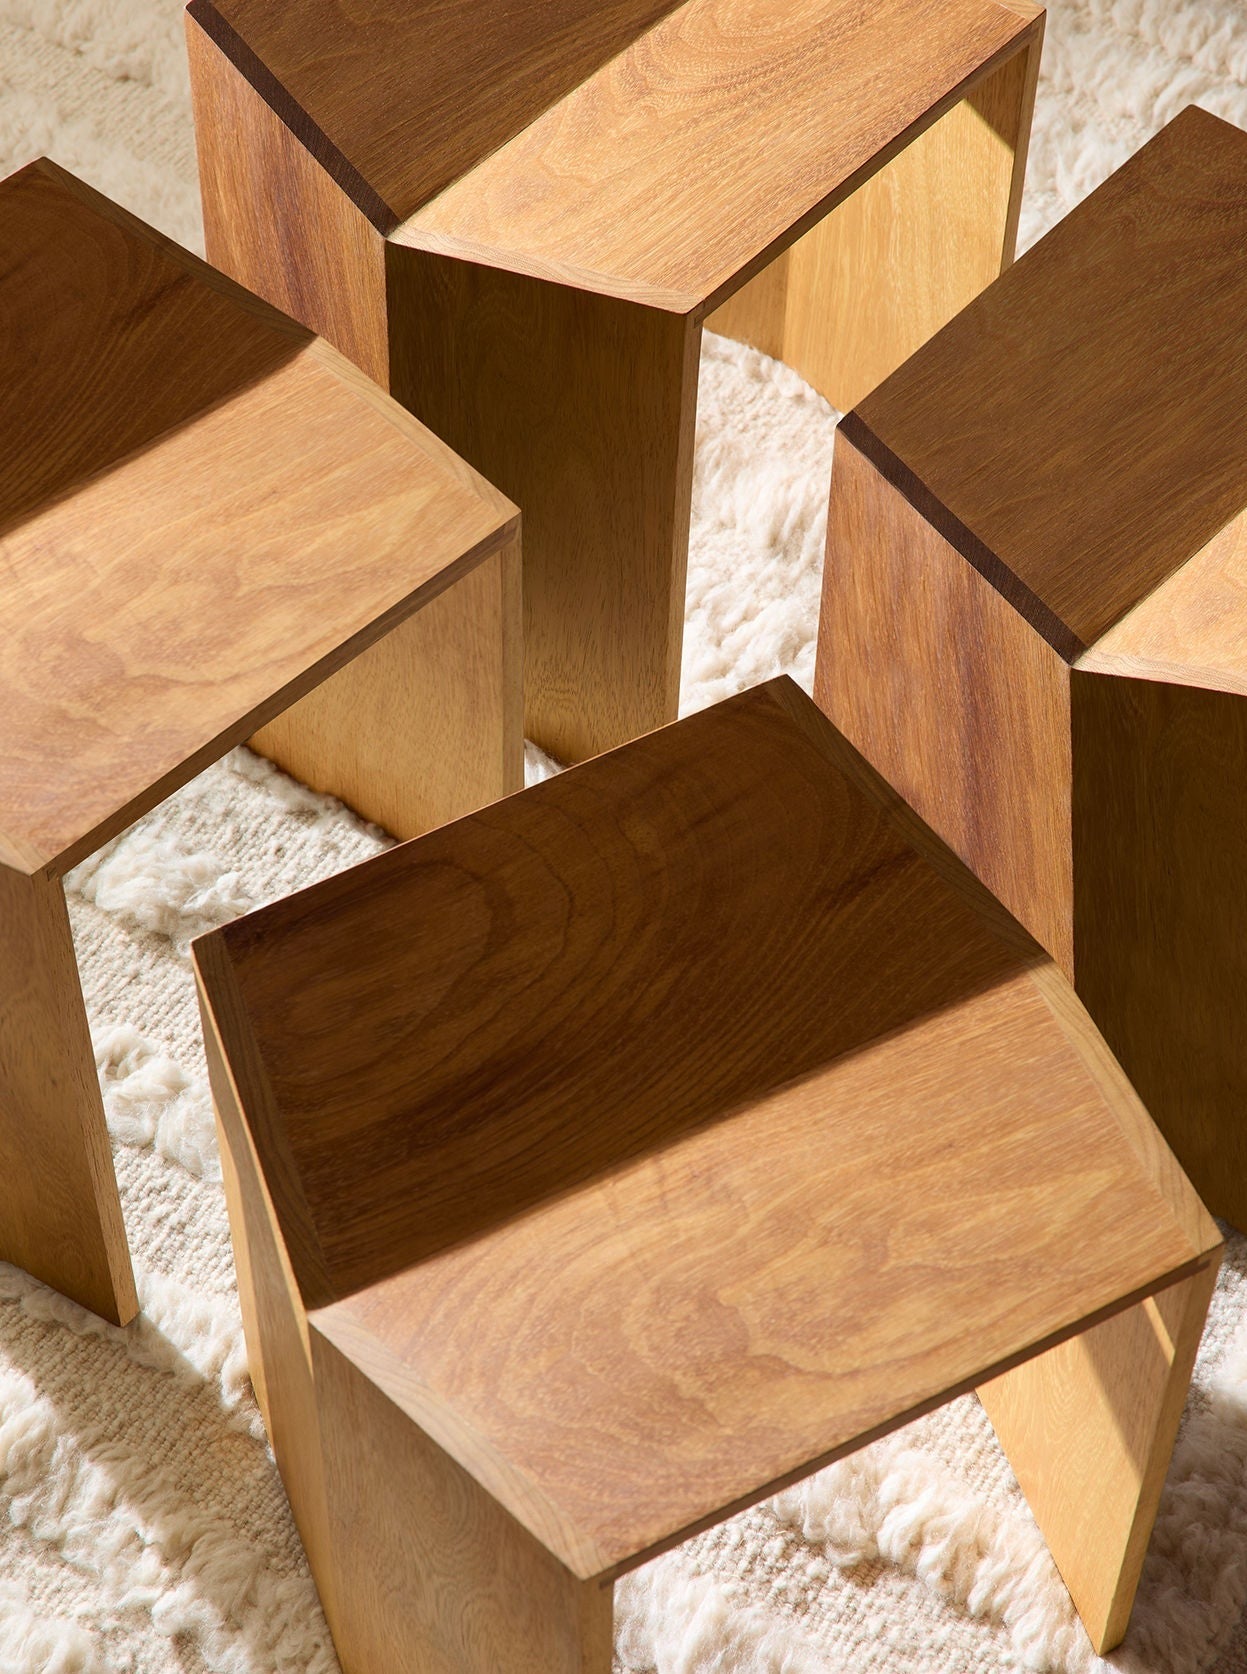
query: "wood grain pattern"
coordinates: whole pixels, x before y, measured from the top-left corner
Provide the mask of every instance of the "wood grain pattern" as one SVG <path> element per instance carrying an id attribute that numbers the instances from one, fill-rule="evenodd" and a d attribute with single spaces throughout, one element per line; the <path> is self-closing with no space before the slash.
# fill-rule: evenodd
<path id="1" fill-rule="evenodd" d="M 1114 1385 L 1074 1362 L 1086 1430 L 1018 1428 L 1018 1448 L 1097 1636 L 1128 1606 L 1206 1291 L 1193 1287 L 1182 1352 L 1155 1366 L 1137 1332 L 1152 1293 L 1209 1269 L 1218 1236 L 1090 1022 L 1042 953 L 793 686 L 783 679 L 696 716 L 199 939 L 194 949 L 207 1021 L 222 1043 L 213 1077 L 227 1140 L 254 1158 L 289 1266 L 275 1279 L 286 1312 L 307 1316 L 331 1525 L 334 1598 L 359 1601 L 359 1633 L 375 1665 L 427 1648 L 428 1666 L 479 1666 L 450 1636 L 468 1619 L 503 1624 L 557 1581 L 558 1666 L 580 1654 L 585 1599 L 607 1657 L 606 1615 L 590 1587 L 970 1386 L 1018 1367 L 1110 1318 L 1131 1315 Z M 415 1557 L 426 1508 L 464 1543 L 458 1604 L 435 1556 Z M 1067 1509 L 1095 1493 L 1108 1521 L 1080 1544 Z M 1131 1458 L 1095 1441 L 1119 1423 L 1130 1409 Z"/>
<path id="2" fill-rule="evenodd" d="M 1056 1019 L 1092 1071 L 1130 1146 L 1206 1265 L 1145 1301 L 979 1388 L 979 1394 L 1097 1649 L 1113 1646 L 1124 1637 L 1219 1264 L 1220 1233 L 1069 985 L 1050 967 L 1033 975 Z M 1078 1476 L 1079 1494 L 1070 1494 L 1070 1474 Z M 1097 1530 L 1103 1538 L 1089 1543 L 1086 1529 Z"/>
<path id="3" fill-rule="evenodd" d="M 1241 885 L 1247 847 L 1243 786 L 1247 772 L 1247 709 L 1239 695 L 1152 681 L 1074 672 L 1073 683 L 1075 898 L 1075 958 L 1080 992 L 1211 1209 L 1238 1225 L 1247 1225 L 1247 1140 L 1241 1118 L 1247 1063 L 1241 1019 L 1247 998 L 1246 926 Z"/>
<path id="4" fill-rule="evenodd" d="M 336 172 L 385 233 L 527 126 L 677 5 L 680 0 L 541 0 L 541 4 L 509 4 L 504 0 L 466 6 L 459 0 L 433 0 L 415 7 L 397 0 L 304 0 L 276 7 L 261 0 L 192 0 L 191 13 L 198 26 L 226 47 L 253 76 L 253 57 L 268 73 L 265 88 L 284 121 Z"/>
<path id="5" fill-rule="evenodd" d="M 858 452 L 842 427 L 835 447 L 814 698 L 833 722 L 1071 973 L 1074 965 L 1069 669 L 1040 636 Z"/>
<path id="6" fill-rule="evenodd" d="M 880 0 L 868 8 L 832 0 L 687 0 L 553 107 L 405 221 L 391 236 L 397 242 L 554 276 L 593 276 L 594 289 L 640 295 L 640 288 L 682 299 L 681 312 L 706 304 L 823 214 L 952 103 L 983 66 L 1015 49 L 1027 26 L 1011 12 L 980 0 Z M 829 89 L 850 89 L 853 97 L 829 96 Z"/>
<path id="7" fill-rule="evenodd" d="M 579 0 L 481 8 L 310 0 L 279 8 L 253 0 L 193 0 L 188 18 L 209 246 L 214 259 L 329 337 L 524 507 L 525 712 L 528 733 L 562 760 L 581 760 L 673 719 L 678 695 L 700 319 L 745 284 L 745 314 L 786 295 L 789 324 L 771 341 L 841 403 L 878 378 L 996 272 L 1012 244 L 1043 14 L 983 0 L 884 0 L 868 9 L 843 0 L 615 0 L 592 9 Z M 818 239 L 801 236 L 860 187 Z M 851 297 L 880 299 L 868 319 Z"/>
<path id="8" fill-rule="evenodd" d="M 638 749 L 559 777 L 327 884 L 310 915 L 301 896 L 248 916 L 224 933 L 248 1030 L 254 1036 L 334 1295 L 373 1282 L 682 1132 L 966 993 L 995 982 L 1025 955 L 982 930 L 975 912 L 894 834 L 877 798 L 833 771 L 765 696 L 666 728 Z M 824 997 L 869 951 L 874 975 L 832 1009 Z M 326 1034 L 323 1021 L 347 1007 L 362 1020 L 346 1040 Z M 818 923 L 803 959 L 795 958 L 787 926 Z M 448 984 L 480 1011 L 442 1011 Z M 697 992 L 712 970 L 717 1003 L 708 1011 Z M 845 758 L 848 749 L 824 728 L 824 749 Z M 389 902 L 385 924 L 375 924 L 377 891 Z M 709 932 L 730 910 L 732 937 Z M 894 922 L 908 927 L 903 946 L 886 935 Z M 498 920 L 510 933 L 496 942 L 488 927 Z M 599 1113 L 586 1133 L 582 1111 Z"/>
<path id="9" fill-rule="evenodd" d="M 1042 15 L 1027 43 L 871 177 L 754 280 L 706 319 L 706 325 L 787 361 L 838 408 L 846 412 L 996 278 L 1013 254 L 1042 34 Z"/>
<path id="10" fill-rule="evenodd" d="M 224 1054 L 219 1033 L 199 979 L 199 1006 L 218 1134 L 250 1376 L 301 1539 L 328 1619 L 333 1623 L 339 1606 L 325 1485 L 319 1407 L 314 1381 L 309 1326 L 295 1286 L 290 1261 L 279 1232 L 264 1174 L 242 1113 L 233 1067 Z"/>
<path id="11" fill-rule="evenodd" d="M 699 334 L 686 320 L 647 307 L 490 269 L 390 248 L 394 316 L 392 393 L 524 509 L 525 716 L 528 735 L 561 760 L 578 760 L 659 726 L 675 715 L 678 692 L 691 490 Z"/>
<path id="12" fill-rule="evenodd" d="M 523 788 L 523 710 L 519 539 L 492 554 L 267 725 L 250 740 L 252 746 L 312 789 L 330 789 L 360 814 L 400 839 L 412 837 Z"/>
<path id="13" fill-rule="evenodd" d="M 138 1306 L 66 908 L 59 880 L 42 875 L 28 876 L 0 864 L 0 1259 L 16 1264 L 115 1324 L 128 1323 Z"/>
<path id="14" fill-rule="evenodd" d="M 137 1306 L 59 875 L 292 703 L 298 712 L 280 736 L 292 765 L 315 767 L 317 782 L 408 831 L 459 813 L 522 783 L 516 509 L 324 342 L 45 161 L 0 184 L 0 325 L 10 374 L 0 395 L 0 704 L 5 714 L 0 783 L 0 1253 L 112 1320 L 128 1320 Z M 297 702 L 326 679 L 331 689 L 303 711 Z M 419 790 L 412 790 L 414 734 L 420 738 Z"/>
<path id="15" fill-rule="evenodd" d="M 379 1668 L 402 1674 L 610 1674 L 612 1663 L 612 1590 L 609 1583 L 579 1581 L 520 1526 L 477 1482 L 407 1420 L 370 1378 L 335 1347 L 313 1320 L 310 1339 L 320 1412 L 338 1605 L 332 1631 L 345 1674 L 371 1674 Z"/>
<path id="16" fill-rule="evenodd" d="M 383 237 L 202 27 L 194 4 L 184 14 L 207 256 L 216 266 L 333 344 L 385 388 L 390 383 Z M 298 15 L 294 6 L 271 9 L 275 15 Z"/>
<path id="17" fill-rule="evenodd" d="M 1246 510 L 1226 525 L 1205 547 L 1123 617 L 1077 660 L 1079 671 L 1170 682 L 1247 695 L 1247 514 Z"/>
<path id="18" fill-rule="evenodd" d="M 5 253 L 0 285 L 0 332 L 5 368 L 0 400 L 0 533 L 210 406 L 278 370 L 309 342 L 309 332 L 265 305 L 44 158 L 0 183 L 0 241 Z"/>
<path id="19" fill-rule="evenodd" d="M 1100 1093 L 1023 971 L 721 1119 L 318 1314 L 368 1371 L 570 1567 L 585 1576 L 627 1567 L 949 1397 L 992 1367 L 1116 1304 L 1192 1254 L 1155 1191 L 1121 1163 L 1123 1148 Z"/>
<path id="20" fill-rule="evenodd" d="M 1247 237 L 1247 134 L 1193 107 L 1179 116 L 867 400 L 855 415 L 1068 631 L 1077 656 L 1241 512 L 1247 468 L 1247 385 L 1241 324 L 1247 296 L 1242 250 Z M 1167 390 L 1163 424 L 1139 392 L 1152 387 Z"/>
<path id="21" fill-rule="evenodd" d="M 1244 867 L 1242 782 L 1247 763 L 1247 517 L 1241 243 L 1247 236 L 1247 135 L 1194 108 L 1177 119 L 843 423 L 837 443 L 816 690 L 821 703 L 1060 961 L 1200 1191 L 1220 1214 L 1247 1226 L 1247 1150 L 1239 1117 L 1247 1076 L 1240 1023 L 1247 986 L 1239 881 Z M 1176 397 L 1161 413 L 1130 394 L 1161 374 Z M 954 372 L 961 394 L 943 405 Z"/>
<path id="22" fill-rule="evenodd" d="M 0 693 L 10 729 L 0 764 L 0 815 L 7 836 L 63 871 L 422 605 L 509 535 L 495 508 L 449 477 L 315 356 L 301 355 L 113 470 L 33 515 L 0 539 L 0 596 L 8 629 L 0 646 Z M 179 554 L 176 576 L 165 561 L 170 550 Z"/>

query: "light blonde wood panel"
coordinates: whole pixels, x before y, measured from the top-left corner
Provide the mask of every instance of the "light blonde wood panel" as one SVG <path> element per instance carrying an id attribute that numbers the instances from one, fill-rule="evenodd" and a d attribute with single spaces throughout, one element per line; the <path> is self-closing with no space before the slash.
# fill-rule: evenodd
<path id="1" fill-rule="evenodd" d="M 1247 1136 L 1241 1111 L 1247 1082 L 1247 1038 L 1241 1025 L 1247 1003 L 1247 925 L 1241 884 L 1247 864 L 1247 707 L 1240 695 L 1078 671 L 1073 674 L 1075 918 L 1077 980 L 1088 1008 L 1209 1207 L 1238 1226 L 1247 1226 Z"/>
<path id="2" fill-rule="evenodd" d="M 1073 969 L 1073 866 L 1070 831 L 1071 763 L 1068 667 L 1000 594 L 859 451 L 843 426 L 836 439 L 815 682 L 815 699 L 834 723 L 1070 973 Z"/>
<path id="3" fill-rule="evenodd" d="M 935 1403 L 1192 1263 L 1191 1244 L 1123 1143 L 1098 1084 L 1024 971 L 681 1138 L 327 1310 L 357 1328 L 341 1341 L 402 1405 L 571 1567 L 586 1576 L 629 1566 Z"/>
<path id="4" fill-rule="evenodd" d="M 507 536 L 499 509 L 456 480 L 310 352 L 24 523 L 0 541 L 6 632 L 0 644 L 0 694 L 9 727 L 0 766 L 0 800 L 6 837 L 64 869 L 380 636 Z"/>
<path id="5" fill-rule="evenodd" d="M 288 1256 L 277 1228 L 272 1202 L 238 1098 L 233 1070 L 222 1051 L 220 1033 L 197 968 L 199 1007 L 214 1105 L 250 1375 L 297 1526 L 331 1627 L 336 1613 L 337 1596 L 320 1439 L 320 1418 L 312 1369 L 308 1325 Z"/>
<path id="6" fill-rule="evenodd" d="M 1247 304 L 1247 133 L 1193 107 L 1183 112 L 863 403 L 857 417 L 982 544 L 1018 591 L 1043 607 L 1030 619 L 1072 661 L 1242 511 L 1247 473 L 1247 387 L 1242 376 L 1242 320 Z M 1143 392 L 1166 389 L 1163 419 Z"/>
<path id="7" fill-rule="evenodd" d="M 791 364 L 840 410 L 847 411 L 989 284 L 1013 256 L 1042 34 L 1041 23 L 1026 46 L 976 83 L 973 92 L 938 119 L 764 271 L 704 321 L 708 328 L 742 340 Z"/>
<path id="8" fill-rule="evenodd" d="M 207 255 L 215 265 L 331 342 L 384 387 L 389 383 L 384 238 L 202 27 L 199 7 L 191 6 L 184 15 L 194 114 Z M 271 15 L 298 19 L 299 6 L 270 8 Z"/>
<path id="9" fill-rule="evenodd" d="M 1078 670 L 1206 687 L 1247 696 L 1247 514 L 1241 514 L 1225 526 L 1211 541 L 1102 636 L 1076 663 Z"/>
<path id="10" fill-rule="evenodd" d="M 979 1394 L 1097 1652 L 1104 1654 L 1120 1643 L 1125 1634 L 1219 1264 L 1215 1258 L 1190 1277 L 980 1388 Z"/>
<path id="11" fill-rule="evenodd" d="M 453 447 L 523 508 L 525 707 L 527 734 L 561 760 L 579 760 L 664 724 L 676 714 L 683 624 L 699 331 L 685 320 L 639 305 L 391 246 L 390 283 L 394 323 L 392 391 Z"/>
<path id="12" fill-rule="evenodd" d="M 708 328 L 735 337 L 791 364 L 838 408 L 847 411 L 989 284 L 1012 259 L 1040 52 L 1041 26 L 1025 47 L 977 82 L 972 93 L 936 121 L 762 273 L 704 321 Z"/>
<path id="13" fill-rule="evenodd" d="M 1221 1238 L 1217 1228 L 1086 1011 L 1051 966 L 1032 976 L 1066 1035 L 1090 1068 L 1126 1141 L 1205 1266 L 1186 1279 L 978 1390 L 1097 1650 L 1103 1652 L 1120 1642 L 1126 1630 L 1220 1260 Z"/>
<path id="14" fill-rule="evenodd" d="M 323 1442 L 337 1604 L 332 1626 L 343 1674 L 372 1674 L 380 1668 L 399 1674 L 609 1674 L 612 1663 L 612 1590 L 609 1584 L 580 1582 L 509 1516 L 473 1478 L 423 1435 L 321 1332 L 313 1318 L 311 1343 Z"/>
<path id="15" fill-rule="evenodd" d="M 306 332 L 45 159 L 0 182 L 0 241 L 6 254 L 0 283 L 5 369 L 0 394 L 0 532 L 209 406 L 282 366 L 310 340 Z"/>
<path id="16" fill-rule="evenodd" d="M 892 824 L 891 799 L 802 695 L 812 728 L 807 736 L 787 717 L 779 681 L 420 839 L 307 894 L 252 915 L 222 932 L 238 994 L 230 1017 L 255 1045 L 273 1126 L 288 1147 L 335 1295 L 433 1253 L 764 1091 L 999 979 L 1038 950 L 1003 941 L 983 921 L 978 901 L 937 875 Z M 430 1139 L 414 1149 L 407 1139 L 418 1124 Z M 709 1008 L 698 995 L 709 981 L 717 999 Z M 848 979 L 868 959 L 872 980 Z M 794 947 L 792 925 L 812 927 Z"/>
<path id="17" fill-rule="evenodd" d="M 27 877 L 0 864 L 0 1259 L 12 1262 L 113 1323 L 126 1324 L 137 1311 L 137 1301 L 65 903 L 59 881 L 41 874 Z"/>
<path id="18" fill-rule="evenodd" d="M 254 736 L 251 745 L 311 788 L 330 792 L 398 838 L 410 838 L 523 788 L 523 715 L 519 539 L 484 560 Z"/>
<path id="19" fill-rule="evenodd" d="M 789 274 L 789 263 L 795 246 L 791 246 L 776 256 L 756 275 L 705 317 L 703 324 L 707 329 L 744 343 L 779 360 L 785 359 Z M 817 227 L 798 242 L 815 237 Z"/>
<path id="20" fill-rule="evenodd" d="M 519 5 L 500 0 L 432 0 L 414 7 L 403 0 L 298 0 L 298 4 L 274 5 L 255 0 L 192 0 L 191 17 L 234 58 L 313 155 L 317 155 L 384 232 L 516 134 L 678 4 L 680 0 L 547 0 Z"/>
<path id="21" fill-rule="evenodd" d="M 790 251 L 784 358 L 842 411 L 850 409 L 994 280 L 1011 259 L 1040 52 L 1040 30 L 1030 41 L 845 201 Z"/>
<path id="22" fill-rule="evenodd" d="M 944 109 L 987 64 L 1014 49 L 1031 25 L 989 0 L 878 0 L 868 8 L 842 0 L 795 0 L 779 9 L 770 0 L 687 0 L 627 49 L 394 231 L 394 239 L 444 251 L 494 251 L 493 259 L 525 270 L 600 276 L 598 288 L 646 286 L 684 299 L 685 309 L 711 301 L 782 240 L 803 229 Z"/>

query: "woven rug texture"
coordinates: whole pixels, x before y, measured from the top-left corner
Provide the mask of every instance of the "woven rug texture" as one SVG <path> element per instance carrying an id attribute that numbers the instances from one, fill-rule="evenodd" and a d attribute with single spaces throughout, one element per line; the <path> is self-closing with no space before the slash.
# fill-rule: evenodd
<path id="1" fill-rule="evenodd" d="M 337 1666 L 250 1390 L 187 949 L 192 935 L 377 852 L 389 839 L 240 749 L 75 871 L 67 887 L 143 1312 L 118 1331 L 0 1264 L 0 1674 L 332 1674 Z M 1110 1667 L 1138 1674 L 1247 1674 L 1247 1240 L 1231 1237 L 1128 1641 L 1106 1664 L 1095 1658 L 977 1401 L 966 1397 L 660 1559 L 620 1585 L 617 1663 L 631 1674 L 974 1674 L 1021 1668 L 1079 1674 Z M 702 362 L 683 704 L 690 711 L 784 670 L 810 685 L 835 414 L 789 369 L 720 338 L 708 337 Z M 187 245 L 202 248 L 179 0 L 0 0 L 0 174 L 44 152 Z M 1022 223 L 1025 247 L 1179 110 L 1192 100 L 1247 128 L 1247 8 L 1237 0 L 1052 0 Z"/>

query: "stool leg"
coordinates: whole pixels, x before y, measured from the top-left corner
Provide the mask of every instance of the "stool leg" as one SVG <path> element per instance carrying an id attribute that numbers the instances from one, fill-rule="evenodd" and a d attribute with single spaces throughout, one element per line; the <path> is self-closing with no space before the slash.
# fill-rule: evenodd
<path id="1" fill-rule="evenodd" d="M 1102 1655 L 1120 1642 L 1126 1630 L 1218 1268 L 1216 1258 L 1184 1280 L 980 1387 L 978 1393 L 1095 1647 Z"/>
<path id="2" fill-rule="evenodd" d="M 251 740 L 252 747 L 313 788 L 331 793 L 399 838 L 410 838 L 523 788 L 523 746 L 519 541 L 512 538 L 259 732 Z"/>
<path id="3" fill-rule="evenodd" d="M 851 408 L 994 280 L 1013 258 L 1044 22 L 1039 16 L 1019 51 L 977 81 L 967 95 L 871 176 L 763 273 L 705 321 L 708 328 L 736 337 L 787 361 L 843 412 Z"/>
<path id="4" fill-rule="evenodd" d="M 581 760 L 675 719 L 683 624 L 700 329 L 684 314 L 390 244 L 391 392 L 523 510 L 525 722 L 529 736 L 563 761 Z"/>
<path id="5" fill-rule="evenodd" d="M 612 1659 L 613 1587 L 577 1579 L 506 1512 L 466 1471 L 437 1446 L 320 1331 L 312 1318 L 311 1347 L 322 1441 L 337 1612 L 331 1623 L 344 1674 L 371 1674 L 382 1667 L 396 1674 L 609 1674 Z"/>
<path id="6" fill-rule="evenodd" d="M 137 1313 L 137 1299 L 65 901 L 59 879 L 18 873 L 0 865 L 0 1259 L 12 1262 L 108 1320 L 123 1325 Z"/>
<path id="7" fill-rule="evenodd" d="M 251 1377 L 344 1673 L 443 1674 L 610 1674 L 613 1640 L 613 1588 L 576 1579 L 324 1338 L 303 1303 L 223 1057 L 211 1009 L 200 999 Z"/>

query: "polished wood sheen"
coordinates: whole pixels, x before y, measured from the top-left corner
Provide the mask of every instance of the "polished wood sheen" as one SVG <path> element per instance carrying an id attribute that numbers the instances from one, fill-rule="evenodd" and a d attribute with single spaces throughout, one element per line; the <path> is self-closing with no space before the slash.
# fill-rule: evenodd
<path id="1" fill-rule="evenodd" d="M 1247 314 L 1247 132 L 1189 108 L 845 419 L 836 446 L 816 687 L 821 707 L 1060 961 L 1211 1209 L 1247 1227 L 1247 1144 L 1241 1115 L 1247 1084 L 1242 1018 L 1247 999 L 1247 916 L 1241 884 L 1247 860 L 1247 343 L 1241 325 Z"/>
<path id="2" fill-rule="evenodd" d="M 970 0 L 611 0 L 397 6 L 393 0 L 191 0 L 187 21 L 209 256 L 229 272 L 330 338 L 524 508 L 526 717 L 530 734 L 563 759 L 581 759 L 672 719 L 678 693 L 698 351 L 703 322 L 785 356 L 842 408 L 858 399 L 997 275 L 1012 256 L 1044 14 L 1036 6 Z"/>
<path id="3" fill-rule="evenodd" d="M 5 955 L 0 972 L 0 1254 L 115 1320 L 132 1315 L 136 1303 L 59 878 L 231 746 L 249 738 L 284 766 L 406 837 L 511 791 L 523 781 L 516 509 L 329 345 L 45 161 L 0 184 L 0 231 L 9 254 L 0 286 L 6 376 L 0 382 L 0 709 L 0 889 Z"/>
<path id="4" fill-rule="evenodd" d="M 1045 954 L 787 680 L 778 680 L 497 804 L 198 940 L 194 952 L 244 1287 L 245 1318 L 278 1460 L 309 1544 L 344 1668 L 528 1670 L 536 1599 L 550 1666 L 607 1674 L 610 1582 L 659 1551 L 968 1388 L 994 1379 L 1001 1432 L 1026 1466 L 1034 1507 L 1098 1645 L 1124 1627 L 1218 1257 L 1219 1236 L 1080 1005 Z M 1160 1363 L 1138 1334 L 1156 1292 L 1189 1285 L 1189 1319 Z M 1065 1349 L 1125 1322 L 1092 1374 Z M 426 1533 L 448 1517 L 461 1544 L 456 1568 Z M 1073 1392 L 1057 1414 L 1036 1393 L 1054 1376 Z M 1083 1500 L 1105 1508 L 1093 1531 L 1069 1514 Z M 1129 1415 L 1130 1447 L 1109 1444 Z"/>

